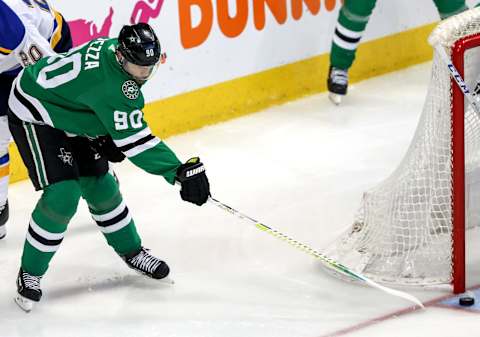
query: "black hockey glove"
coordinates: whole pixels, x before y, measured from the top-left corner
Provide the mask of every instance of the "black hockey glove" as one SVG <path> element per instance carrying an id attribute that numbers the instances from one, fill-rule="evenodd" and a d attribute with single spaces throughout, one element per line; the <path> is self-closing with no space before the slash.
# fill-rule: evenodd
<path id="1" fill-rule="evenodd" d="M 110 162 L 120 162 L 124 160 L 125 156 L 119 149 L 115 144 L 110 136 L 100 136 L 93 140 L 94 145 L 93 145 L 96 150 Z"/>
<path id="2" fill-rule="evenodd" d="M 210 188 L 208 179 L 205 173 L 205 168 L 198 157 L 194 157 L 189 160 L 178 168 L 176 178 L 181 184 L 180 194 L 182 199 L 200 206 L 205 203 L 210 195 Z"/>

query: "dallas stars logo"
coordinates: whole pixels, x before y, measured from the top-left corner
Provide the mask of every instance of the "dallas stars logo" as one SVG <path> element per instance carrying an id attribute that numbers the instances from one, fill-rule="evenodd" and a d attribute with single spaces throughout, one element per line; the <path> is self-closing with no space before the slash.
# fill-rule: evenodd
<path id="1" fill-rule="evenodd" d="M 128 80 L 124 82 L 122 86 L 122 91 L 126 97 L 132 100 L 135 100 L 139 95 L 139 88 L 135 81 L 131 80 Z"/>
<path id="2" fill-rule="evenodd" d="M 61 148 L 60 151 L 60 155 L 58 155 L 58 156 L 63 163 L 68 165 L 73 166 L 73 157 L 71 152 L 66 152 L 64 148 Z"/>

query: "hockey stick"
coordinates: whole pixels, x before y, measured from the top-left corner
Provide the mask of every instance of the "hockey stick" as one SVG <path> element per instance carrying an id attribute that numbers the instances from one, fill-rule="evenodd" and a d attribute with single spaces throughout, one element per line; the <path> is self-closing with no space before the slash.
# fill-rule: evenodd
<path id="1" fill-rule="evenodd" d="M 256 220 L 213 198 L 214 197 L 209 197 L 208 201 L 223 210 L 241 219 L 247 220 L 258 229 L 286 242 L 292 246 L 320 260 L 325 266 L 343 274 L 353 279 L 364 283 L 372 287 L 387 293 L 391 295 L 399 297 L 412 302 L 422 308 L 424 308 L 423 304 L 415 297 L 405 292 L 389 288 L 381 285 L 354 271 L 303 243 L 297 241 L 281 232 L 263 224 Z"/>
<path id="2" fill-rule="evenodd" d="M 447 54 L 445 50 L 440 44 L 436 44 L 434 47 L 437 52 L 446 65 L 449 70 L 452 77 L 456 82 L 466 98 L 473 108 L 478 117 L 480 118 L 480 106 L 479 102 L 476 98 L 476 94 L 472 94 L 470 89 L 456 68 L 453 64 L 450 58 Z"/>

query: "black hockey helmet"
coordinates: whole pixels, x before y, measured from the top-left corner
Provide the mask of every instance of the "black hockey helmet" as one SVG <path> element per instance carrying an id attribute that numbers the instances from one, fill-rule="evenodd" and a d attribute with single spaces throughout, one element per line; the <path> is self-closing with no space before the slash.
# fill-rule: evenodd
<path id="1" fill-rule="evenodd" d="M 127 25 L 123 26 L 119 34 L 118 40 L 119 44 L 118 49 L 127 61 L 136 65 L 143 66 L 155 66 L 163 57 L 161 51 L 160 43 L 154 31 L 151 26 L 145 23 L 139 23 L 132 25 Z"/>

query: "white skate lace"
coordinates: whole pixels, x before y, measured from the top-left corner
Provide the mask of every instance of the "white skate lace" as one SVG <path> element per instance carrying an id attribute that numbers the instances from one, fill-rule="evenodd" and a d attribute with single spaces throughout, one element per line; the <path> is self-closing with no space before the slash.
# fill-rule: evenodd
<path id="1" fill-rule="evenodd" d="M 342 69 L 332 68 L 330 76 L 333 83 L 341 85 L 347 85 L 348 83 L 348 72 Z"/>
<path id="2" fill-rule="evenodd" d="M 162 262 L 162 261 L 155 257 L 149 254 L 147 250 L 143 248 L 142 249 L 139 254 L 138 254 L 130 260 L 130 263 L 137 268 L 141 270 L 150 274 L 154 274 L 153 273 Z"/>
<path id="3" fill-rule="evenodd" d="M 29 274 L 25 272 L 23 272 L 22 275 L 22 279 L 25 285 L 25 288 L 38 291 L 40 290 L 40 284 L 41 276 L 34 276 Z"/>

